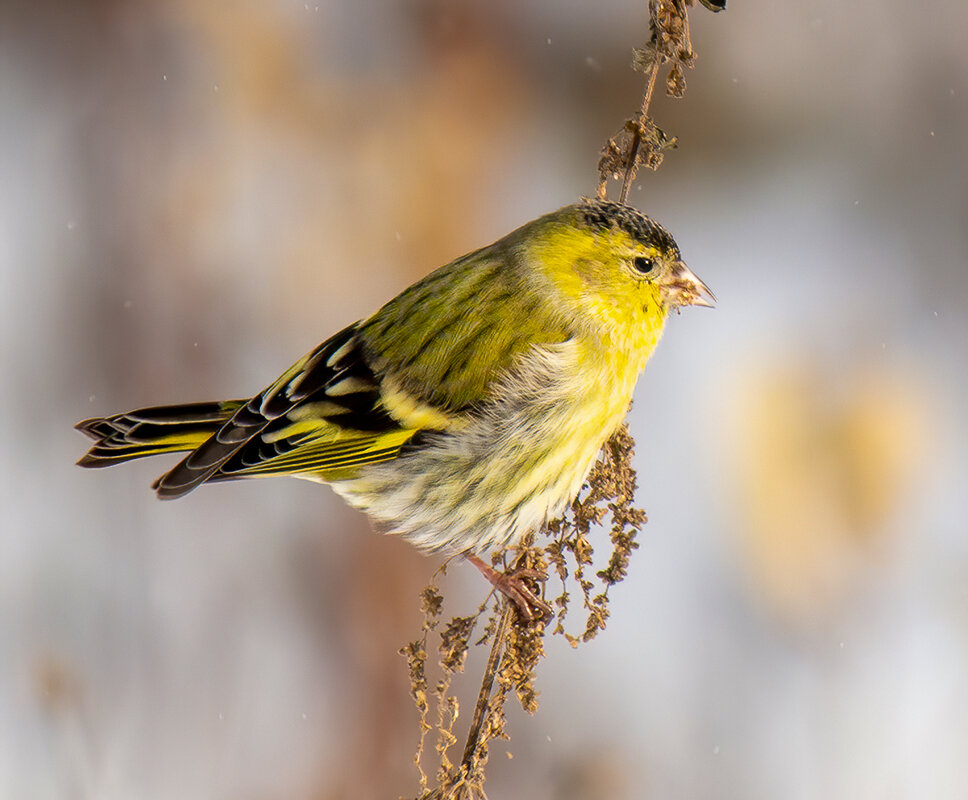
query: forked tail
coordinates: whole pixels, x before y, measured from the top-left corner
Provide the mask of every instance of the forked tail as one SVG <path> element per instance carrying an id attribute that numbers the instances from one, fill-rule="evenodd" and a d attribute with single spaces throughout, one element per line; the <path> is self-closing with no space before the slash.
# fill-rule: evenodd
<path id="1" fill-rule="evenodd" d="M 76 463 L 84 467 L 105 467 L 142 457 L 166 453 L 192 451 L 212 436 L 247 400 L 199 403 L 147 408 L 103 418 L 92 418 L 78 423 L 75 427 L 95 440 L 95 445 Z"/>

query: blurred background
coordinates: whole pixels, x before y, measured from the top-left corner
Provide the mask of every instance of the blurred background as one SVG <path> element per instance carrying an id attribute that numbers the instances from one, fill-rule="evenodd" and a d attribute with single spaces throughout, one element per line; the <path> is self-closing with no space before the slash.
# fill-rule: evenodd
<path id="1" fill-rule="evenodd" d="M 646 0 L 413 0 L 0 2 L 0 553 L 0 798 L 382 798 L 416 794 L 416 721 L 400 647 L 420 631 L 418 593 L 440 562 L 376 533 L 325 488 L 279 479 L 213 486 L 174 504 L 157 503 L 147 486 L 170 462 L 144 462 L 106 473 L 74 468 L 86 441 L 70 427 L 81 418 L 152 404 L 233 397 L 257 392 L 298 356 L 438 265 L 596 189 L 598 149 L 638 104 L 643 80 L 628 69 L 632 47 L 646 41 Z M 690 266 L 716 291 L 719 307 L 675 316 L 639 387 L 631 422 L 647 524 L 628 580 L 615 589 L 608 630 L 577 652 L 555 638 L 540 669 L 538 716 L 511 715 L 512 742 L 494 744 L 487 788 L 493 798 L 968 798 L 968 533 L 965 520 L 968 401 L 968 6 L 956 2 L 735 0 L 724 15 L 693 10 L 693 43 L 700 57 L 683 101 L 657 100 L 656 121 L 681 142 L 657 174 L 641 174 L 631 201 L 672 229 Z M 450 613 L 469 613 L 486 591 L 474 569 L 455 563 L 444 584 Z M 462 683 L 473 693 L 481 670 L 477 653 Z"/>

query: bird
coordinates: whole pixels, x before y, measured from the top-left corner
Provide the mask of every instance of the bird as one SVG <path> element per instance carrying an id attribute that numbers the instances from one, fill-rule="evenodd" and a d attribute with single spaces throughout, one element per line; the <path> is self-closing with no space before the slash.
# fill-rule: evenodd
<path id="1" fill-rule="evenodd" d="M 706 285 L 687 267 L 672 236 L 655 221 L 631 206 L 601 199 L 583 199 L 525 224 L 492 244 L 459 257 L 411 285 L 371 315 L 333 334 L 252 398 L 148 407 L 80 422 L 75 427 L 96 441 L 77 463 L 84 467 L 103 467 L 157 454 L 186 454 L 152 485 L 160 499 L 176 499 L 207 483 L 267 476 L 292 476 L 324 483 L 370 517 L 379 531 L 400 535 L 424 552 L 465 556 L 527 616 L 549 610 L 528 582 L 544 575 L 533 569 L 502 573 L 487 565 L 481 556 L 516 544 L 562 512 L 576 498 L 602 446 L 625 418 L 638 378 L 661 337 L 669 312 L 689 305 L 712 306 L 716 300 Z"/>

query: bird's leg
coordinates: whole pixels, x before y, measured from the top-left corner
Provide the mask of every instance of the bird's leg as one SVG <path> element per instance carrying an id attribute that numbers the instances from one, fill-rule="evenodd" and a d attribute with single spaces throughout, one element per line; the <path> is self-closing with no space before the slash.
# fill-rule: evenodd
<path id="1" fill-rule="evenodd" d="M 504 573 L 497 571 L 475 555 L 467 553 L 465 558 L 474 565 L 493 586 L 515 604 L 526 619 L 530 620 L 535 617 L 535 608 L 539 612 L 537 616 L 552 615 L 552 608 L 538 596 L 528 585 L 524 580 L 528 579 L 542 581 L 546 580 L 548 576 L 539 570 L 523 568 Z"/>

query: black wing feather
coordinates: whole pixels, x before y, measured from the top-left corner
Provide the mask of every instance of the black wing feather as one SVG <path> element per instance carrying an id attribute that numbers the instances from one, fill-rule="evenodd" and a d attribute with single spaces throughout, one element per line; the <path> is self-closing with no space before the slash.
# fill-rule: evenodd
<path id="1" fill-rule="evenodd" d="M 207 441 L 154 484 L 160 498 L 169 499 L 180 497 L 214 476 L 230 477 L 272 459 L 283 457 L 303 444 L 303 437 L 299 435 L 266 441 L 273 434 L 294 424 L 290 413 L 301 406 L 324 401 L 332 406 L 334 412 L 325 416 L 341 427 L 366 432 L 379 432 L 398 426 L 380 405 L 379 381 L 369 366 L 357 337 L 358 324 L 354 324 L 334 335 L 301 360 L 263 392 L 251 399 Z"/>

